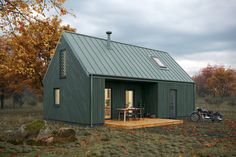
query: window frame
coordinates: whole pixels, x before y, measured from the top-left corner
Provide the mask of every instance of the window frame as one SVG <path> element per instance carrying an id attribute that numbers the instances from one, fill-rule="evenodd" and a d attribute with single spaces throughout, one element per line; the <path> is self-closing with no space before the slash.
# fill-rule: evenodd
<path id="1" fill-rule="evenodd" d="M 105 118 L 105 110 L 104 110 L 104 119 L 108 120 L 107 119 L 112 119 L 113 116 L 112 116 L 113 105 L 112 105 L 112 96 L 113 94 L 112 94 L 112 91 L 113 91 L 111 87 L 105 87 L 105 90 L 104 91 L 105 102 L 104 105 L 106 104 L 105 90 L 107 89 L 107 90 L 110 90 L 110 95 L 108 94 L 110 98 L 110 117 L 109 118 Z M 109 92 L 108 93 L 109 93 Z M 104 106 L 105 107 L 105 106 Z"/>
<path id="2" fill-rule="evenodd" d="M 60 106 L 61 104 L 61 89 L 57 87 L 58 88 L 54 88 L 53 91 L 54 95 L 53 93 L 54 97 L 54 105 L 56 106 Z M 56 95 L 57 97 L 56 92 L 58 89 L 59 91 L 59 103 L 56 103 Z"/>
<path id="3" fill-rule="evenodd" d="M 151 56 L 152 60 L 154 61 L 157 66 L 158 64 L 158 68 L 159 67 L 162 69 L 167 69 L 167 67 L 160 58 L 161 57 L 155 56 Z M 156 60 L 157 59 L 162 65 L 159 64 Z"/>
<path id="4" fill-rule="evenodd" d="M 126 91 L 132 91 L 133 93 L 133 98 L 132 96 L 133 102 L 132 107 L 135 107 L 135 90 L 133 89 L 127 88 L 129 89 L 125 89 L 124 92 L 124 107 L 125 109 L 127 104 L 126 103 Z"/>

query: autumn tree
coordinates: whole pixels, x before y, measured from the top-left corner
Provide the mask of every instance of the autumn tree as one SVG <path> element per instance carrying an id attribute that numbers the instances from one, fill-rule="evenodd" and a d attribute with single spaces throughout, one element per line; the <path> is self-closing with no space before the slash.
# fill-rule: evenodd
<path id="1" fill-rule="evenodd" d="M 58 14 L 63 15 L 67 13 L 67 11 L 63 6 L 65 0 L 0 0 L 0 29 L 5 33 L 10 33 L 15 34 L 20 29 L 24 28 L 24 26 L 30 23 L 37 21 L 39 22 L 45 20 L 47 17 L 47 13 L 51 12 L 53 8 Z"/>
<path id="2" fill-rule="evenodd" d="M 222 97 L 234 95 L 236 90 L 236 77 L 235 70 L 230 68 L 226 68 L 223 66 L 213 66 L 209 65 L 205 68 L 201 69 L 199 74 L 194 76 L 193 78 L 196 84 L 197 92 L 198 95 L 201 96 L 206 96 L 210 95 L 215 96 L 220 96 Z"/>
<path id="3" fill-rule="evenodd" d="M 7 88 L 8 81 L 6 73 L 8 72 L 7 66 L 6 65 L 8 64 L 9 60 L 7 52 L 8 52 L 8 46 L 6 40 L 6 38 L 2 37 L 0 39 L 0 64 L 1 62 L 0 67 L 0 97 L 1 109 L 3 109 L 4 104 L 5 90 L 6 86 Z"/>
<path id="4" fill-rule="evenodd" d="M 212 76 L 208 78 L 207 83 L 208 88 L 211 92 L 213 96 L 222 96 L 220 97 L 230 96 L 234 90 L 234 82 L 236 78 L 235 77 L 233 71 L 233 69 L 227 69 L 223 67 L 219 67 L 215 69 Z"/>
<path id="5" fill-rule="evenodd" d="M 232 86 L 233 89 L 230 94 L 231 95 L 235 97 L 236 97 L 236 69 L 233 69 L 234 80 Z"/>
<path id="6" fill-rule="evenodd" d="M 0 69 L 0 87 L 1 103 L 4 99 L 4 96 L 9 93 L 18 92 L 20 93 L 26 87 L 30 89 L 35 93 L 41 95 L 42 93 L 42 80 L 50 61 L 50 57 L 54 54 L 54 50 L 62 32 L 65 31 L 74 31 L 76 30 L 68 25 L 65 26 L 61 25 L 61 21 L 58 16 L 66 14 L 67 10 L 63 6 L 64 0 L 48 0 L 50 1 L 42 0 L 24 1 L 18 0 L 0 0 L 0 28 L 3 33 L 1 37 L 0 52 L 0 62 L 1 60 Z M 56 15 L 47 16 L 47 14 L 52 9 L 56 11 Z"/>
<path id="7" fill-rule="evenodd" d="M 22 85 L 27 85 L 37 93 L 43 92 L 42 91 L 43 84 L 42 81 L 45 73 L 50 61 L 50 57 L 53 55 L 58 41 L 62 32 L 66 30 L 67 31 L 75 31 L 75 29 L 70 27 L 69 25 L 65 26 L 61 26 L 61 19 L 60 21 L 56 15 L 55 17 L 46 19 L 45 21 L 41 22 L 36 21 L 26 26 L 20 31 L 20 35 L 16 35 L 9 39 L 9 44 L 11 48 L 12 53 L 11 60 L 14 64 L 10 65 L 10 69 L 13 70 L 12 72 L 16 78 L 19 78 L 19 80 L 15 80 L 15 85 L 14 83 L 16 89 L 23 88 Z M 19 84 L 18 81 L 22 81 L 22 84 Z"/>
<path id="8" fill-rule="evenodd" d="M 208 66 L 200 70 L 199 74 L 198 74 L 194 76 L 193 77 L 194 82 L 195 80 L 196 86 L 196 91 L 199 96 L 205 96 L 209 95 L 211 91 L 209 89 L 207 85 L 207 81 L 209 77 L 210 78 L 213 74 L 213 72 L 216 68 L 216 66 L 206 65 Z"/>

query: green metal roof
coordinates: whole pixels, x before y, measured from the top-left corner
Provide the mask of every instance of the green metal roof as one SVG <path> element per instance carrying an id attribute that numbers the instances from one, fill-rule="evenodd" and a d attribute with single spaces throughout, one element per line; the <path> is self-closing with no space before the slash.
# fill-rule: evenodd
<path id="1" fill-rule="evenodd" d="M 175 81 L 186 82 L 193 82 L 191 78 L 176 62 L 169 54 L 165 52 L 142 47 L 118 42 L 114 41 L 111 41 L 111 49 L 107 49 L 107 40 L 95 37 L 69 32 L 64 32 L 63 36 L 66 40 L 70 46 L 75 55 L 82 65 L 89 75 L 90 74 L 104 76 L 120 77 L 140 79 L 161 80 Z M 162 68 L 154 61 L 153 57 L 158 57 L 159 59 L 167 68 Z"/>

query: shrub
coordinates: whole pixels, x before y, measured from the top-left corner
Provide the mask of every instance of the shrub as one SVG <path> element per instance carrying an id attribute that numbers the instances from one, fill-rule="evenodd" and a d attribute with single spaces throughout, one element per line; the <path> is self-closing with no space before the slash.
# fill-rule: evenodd
<path id="1" fill-rule="evenodd" d="M 206 97 L 205 100 L 205 102 L 209 104 L 213 104 L 220 105 L 224 103 L 225 104 L 234 106 L 235 104 L 236 106 L 236 97 Z"/>
<path id="2" fill-rule="evenodd" d="M 26 125 L 25 129 L 28 133 L 33 134 L 38 134 L 40 130 L 41 129 L 46 126 L 45 125 L 45 124 L 44 120 L 35 120 L 27 124 Z"/>
<path id="3" fill-rule="evenodd" d="M 223 103 L 224 101 L 222 97 L 206 97 L 205 100 L 206 103 L 210 104 L 214 104 L 219 105 Z"/>
<path id="4" fill-rule="evenodd" d="M 228 97 L 226 101 L 227 104 L 233 106 L 235 106 L 236 104 L 236 97 Z"/>
<path id="5" fill-rule="evenodd" d="M 34 106 L 38 105 L 37 104 L 37 102 L 36 98 L 32 97 L 29 97 L 27 101 L 29 105 Z"/>

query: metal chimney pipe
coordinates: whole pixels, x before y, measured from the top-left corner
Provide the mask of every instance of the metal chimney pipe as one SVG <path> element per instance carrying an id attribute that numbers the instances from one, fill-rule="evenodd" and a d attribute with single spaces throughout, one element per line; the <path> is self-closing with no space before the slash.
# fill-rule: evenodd
<path id="1" fill-rule="evenodd" d="M 111 31 L 108 31 L 106 32 L 107 36 L 107 49 L 111 49 L 111 39 L 110 38 L 112 37 L 110 37 L 112 33 Z"/>

